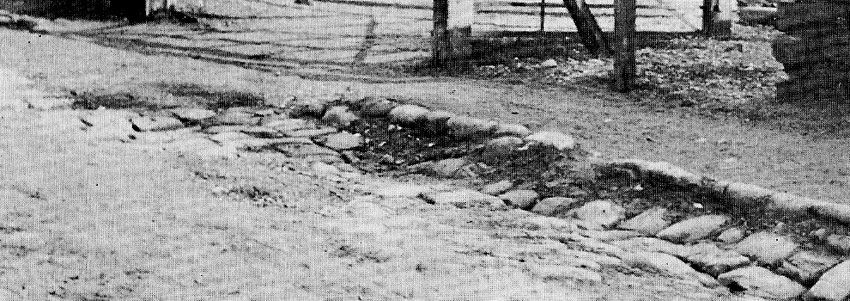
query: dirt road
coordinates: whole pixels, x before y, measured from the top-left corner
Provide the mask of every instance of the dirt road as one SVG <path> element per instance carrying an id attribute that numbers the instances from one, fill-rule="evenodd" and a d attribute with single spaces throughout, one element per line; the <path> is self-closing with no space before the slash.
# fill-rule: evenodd
<path id="1" fill-rule="evenodd" d="M 400 183 L 395 180 L 341 171 L 329 165 L 272 153 L 236 152 L 211 142 L 192 129 L 157 133 L 142 133 L 132 130 L 126 120 L 136 114 L 131 110 L 70 110 L 64 94 L 43 91 L 45 83 L 109 85 L 118 82 L 135 86 L 145 80 L 87 68 L 108 66 L 144 70 L 148 77 L 175 62 L 197 66 L 185 72 L 226 75 L 226 79 L 250 79 L 258 74 L 230 67 L 205 69 L 211 65 L 191 61 L 141 56 L 70 41 L 2 30 L 3 47 L 3 59 L 9 59 L 7 49 L 26 47 L 70 50 L 67 46 L 88 47 L 89 51 L 53 52 L 55 56 L 37 56 L 38 52 L 16 53 L 17 68 L 43 60 L 55 63 L 50 69 L 17 71 L 1 63 L 0 131 L 3 137 L 0 155 L 0 212 L 2 219 L 0 226 L 0 300 L 550 300 L 714 300 L 731 297 L 725 288 L 710 288 L 691 275 L 631 267 L 605 250 L 606 243 L 577 238 L 525 211 L 488 208 L 461 209 L 427 204 L 416 195 L 424 191 L 452 189 L 449 182 Z M 99 64 L 86 64 L 65 55 L 85 55 L 102 54 Z"/>

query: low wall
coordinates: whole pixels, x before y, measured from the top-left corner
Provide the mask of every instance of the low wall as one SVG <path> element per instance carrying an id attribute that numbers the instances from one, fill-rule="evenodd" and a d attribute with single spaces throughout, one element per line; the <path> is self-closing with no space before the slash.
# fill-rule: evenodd
<path id="1" fill-rule="evenodd" d="M 789 36 L 776 39 L 773 44 L 774 54 L 778 61 L 783 64 L 789 76 L 789 81 L 777 85 L 777 96 L 778 100 L 845 102 L 850 101 L 850 1 L 844 0 L 834 1 L 805 0 L 791 3 L 780 3 L 777 28 Z"/>

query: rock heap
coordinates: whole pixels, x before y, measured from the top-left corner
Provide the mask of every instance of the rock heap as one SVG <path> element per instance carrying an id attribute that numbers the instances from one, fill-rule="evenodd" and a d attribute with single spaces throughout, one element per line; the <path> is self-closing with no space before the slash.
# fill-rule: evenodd
<path id="1" fill-rule="evenodd" d="M 846 101 L 850 95 L 850 1 L 799 0 L 801 1 L 782 3 L 779 7 L 779 19 L 777 25 L 778 29 L 788 34 L 775 40 L 773 44 L 774 55 L 784 66 L 790 80 L 777 85 L 777 99 L 789 101 L 824 102 L 835 102 Z"/>

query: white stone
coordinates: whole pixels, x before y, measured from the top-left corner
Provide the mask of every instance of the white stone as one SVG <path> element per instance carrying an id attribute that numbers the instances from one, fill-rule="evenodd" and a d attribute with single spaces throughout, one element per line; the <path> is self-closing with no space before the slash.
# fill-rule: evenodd
<path id="1" fill-rule="evenodd" d="M 525 126 L 520 124 L 499 124 L 496 128 L 494 135 L 497 136 L 506 136 L 527 137 L 533 133 Z"/>
<path id="2" fill-rule="evenodd" d="M 447 120 L 447 126 L 450 130 L 453 136 L 461 138 L 482 138 L 491 135 L 497 125 L 495 122 L 466 116 L 455 116 Z"/>
<path id="3" fill-rule="evenodd" d="M 648 210 L 630 219 L 629 219 L 618 225 L 618 227 L 622 229 L 633 230 L 649 235 L 654 235 L 656 234 L 670 225 L 670 221 L 667 220 L 667 212 L 666 208 L 656 207 Z"/>
<path id="4" fill-rule="evenodd" d="M 509 205 L 514 206 L 521 209 L 527 209 L 531 208 L 539 197 L 538 193 L 532 190 L 513 190 L 500 195 L 498 197 L 503 200 Z"/>
<path id="5" fill-rule="evenodd" d="M 178 119 L 170 117 L 136 117 L 131 119 L 131 123 L 133 124 L 133 129 L 141 132 L 154 131 L 164 131 L 178 129 L 184 126 Z"/>
<path id="6" fill-rule="evenodd" d="M 359 120 L 359 117 L 354 114 L 355 113 L 350 112 L 348 108 L 344 106 L 334 106 L 327 110 L 321 120 L 332 126 L 339 127 L 346 127 L 350 126 L 352 122 Z"/>
<path id="7" fill-rule="evenodd" d="M 390 111 L 397 105 L 393 102 L 385 99 L 367 99 L 361 108 L 362 115 L 373 117 L 383 117 L 388 115 Z"/>
<path id="8" fill-rule="evenodd" d="M 744 236 L 744 231 L 736 227 L 735 227 L 725 230 L 718 236 L 718 240 L 725 243 L 735 243 L 740 241 Z"/>
<path id="9" fill-rule="evenodd" d="M 840 301 L 847 300 L 850 296 L 850 259 L 832 268 L 824 274 L 810 290 L 806 293 L 805 298 L 807 300 L 819 300 Z"/>
<path id="10" fill-rule="evenodd" d="M 752 256 L 758 261 L 767 264 L 774 265 L 791 256 L 798 247 L 790 238 L 767 232 L 761 232 L 750 235 L 735 246 L 735 250 L 745 255 Z"/>
<path id="11" fill-rule="evenodd" d="M 686 260 L 699 267 L 704 271 L 712 275 L 716 275 L 724 273 L 736 268 L 744 266 L 751 262 L 748 258 L 734 251 L 721 249 L 712 243 L 701 243 L 687 247 L 682 255 Z"/>
<path id="12" fill-rule="evenodd" d="M 422 196 L 427 202 L 434 204 L 449 204 L 461 207 L 470 207 L 478 205 L 486 205 L 498 207 L 504 206 L 504 202 L 499 198 L 481 193 L 473 190 L 464 189 L 463 190 L 436 192 L 431 192 L 423 193 Z"/>
<path id="13" fill-rule="evenodd" d="M 174 116 L 180 119 L 196 122 L 215 116 L 216 114 L 215 112 L 210 110 L 198 108 L 178 108 L 170 110 L 174 115 Z"/>
<path id="14" fill-rule="evenodd" d="M 725 273 L 718 276 L 718 281 L 725 286 L 735 285 L 744 289 L 746 294 L 773 300 L 797 300 L 805 290 L 803 286 L 785 277 L 775 274 L 765 268 L 754 266 L 742 268 Z"/>
<path id="15" fill-rule="evenodd" d="M 495 183 L 492 183 L 484 186 L 480 191 L 483 193 L 491 195 L 499 195 L 513 187 L 513 183 L 508 180 L 502 180 Z"/>
<path id="16" fill-rule="evenodd" d="M 650 237 L 637 237 L 624 240 L 611 242 L 614 245 L 628 251 L 655 252 L 659 252 L 679 257 L 683 257 L 686 251 L 686 247 L 681 245 L 675 244 L 668 241 Z"/>
<path id="17" fill-rule="evenodd" d="M 521 138 L 509 136 L 504 137 L 500 137 L 492 139 L 486 142 L 483 151 L 489 155 L 498 156 L 508 154 L 514 151 L 520 147 L 525 143 Z"/>
<path id="18" fill-rule="evenodd" d="M 389 112 L 390 120 L 393 122 L 398 123 L 404 125 L 409 125 L 424 121 L 425 121 L 425 115 L 430 111 L 424 107 L 413 105 L 402 105 L 397 107 L 396 107 Z"/>
<path id="19" fill-rule="evenodd" d="M 460 158 L 452 158 L 448 159 L 445 159 L 435 162 L 432 167 L 431 167 L 435 174 L 442 177 L 454 177 L 459 175 L 459 171 L 466 165 L 469 163 L 467 160 Z"/>
<path id="20" fill-rule="evenodd" d="M 574 203 L 578 200 L 573 198 L 559 197 L 549 197 L 551 198 L 546 198 L 537 202 L 531 211 L 538 214 L 547 215 L 552 215 Z"/>
<path id="21" fill-rule="evenodd" d="M 826 237 L 826 243 L 831 247 L 845 253 L 850 254 L 850 236 L 831 234 Z"/>
<path id="22" fill-rule="evenodd" d="M 540 67 L 543 68 L 553 68 L 558 66 L 558 64 L 556 60 L 552 59 L 548 59 L 540 63 Z"/>
<path id="23" fill-rule="evenodd" d="M 341 132 L 328 135 L 324 143 L 325 146 L 336 150 L 345 150 L 359 147 L 363 144 L 364 140 L 362 136 L 357 134 L 353 134 L 346 132 Z"/>
<path id="24" fill-rule="evenodd" d="M 226 110 L 214 118 L 214 121 L 219 124 L 226 125 L 255 125 L 259 123 L 260 118 L 255 116 L 253 113 L 248 111 L 248 108 L 240 108 L 230 108 Z"/>
<path id="25" fill-rule="evenodd" d="M 590 229 L 599 229 L 612 226 L 618 222 L 624 217 L 625 209 L 622 207 L 609 201 L 600 200 L 589 202 L 576 209 L 570 211 L 568 215 L 580 220 Z"/>
<path id="26" fill-rule="evenodd" d="M 801 251 L 786 259 L 777 270 L 777 272 L 805 284 L 814 284 L 822 274 L 840 262 L 838 258 L 833 256 L 816 254 L 809 251 Z"/>
<path id="27" fill-rule="evenodd" d="M 525 137 L 524 140 L 548 146 L 552 146 L 561 151 L 566 150 L 572 149 L 576 147 L 576 143 L 572 136 L 559 132 L 542 131 Z"/>
<path id="28" fill-rule="evenodd" d="M 632 253 L 627 253 L 621 258 L 623 262 L 631 266 L 654 272 L 658 272 L 665 275 L 676 277 L 683 279 L 693 279 L 708 287 L 715 287 L 719 285 L 716 280 L 708 275 L 700 273 L 695 270 L 689 265 L 673 256 L 668 254 L 651 252 L 636 252 Z"/>
<path id="29" fill-rule="evenodd" d="M 705 215 L 684 220 L 674 224 L 667 228 L 659 232 L 656 236 L 660 238 L 676 242 L 693 242 L 707 237 L 713 233 L 719 230 L 720 227 L 727 222 L 728 218 L 726 216 L 718 215 Z"/>

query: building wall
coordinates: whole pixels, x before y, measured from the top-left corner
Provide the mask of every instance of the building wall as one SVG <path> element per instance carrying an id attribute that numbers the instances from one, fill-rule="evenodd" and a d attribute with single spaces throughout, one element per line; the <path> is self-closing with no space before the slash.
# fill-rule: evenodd
<path id="1" fill-rule="evenodd" d="M 806 0 L 790 3 L 780 3 L 778 28 L 789 35 L 778 39 L 773 42 L 774 55 L 784 66 L 790 80 L 777 86 L 777 98 L 781 100 L 835 102 L 850 103 L 850 1 L 846 0 Z"/>

